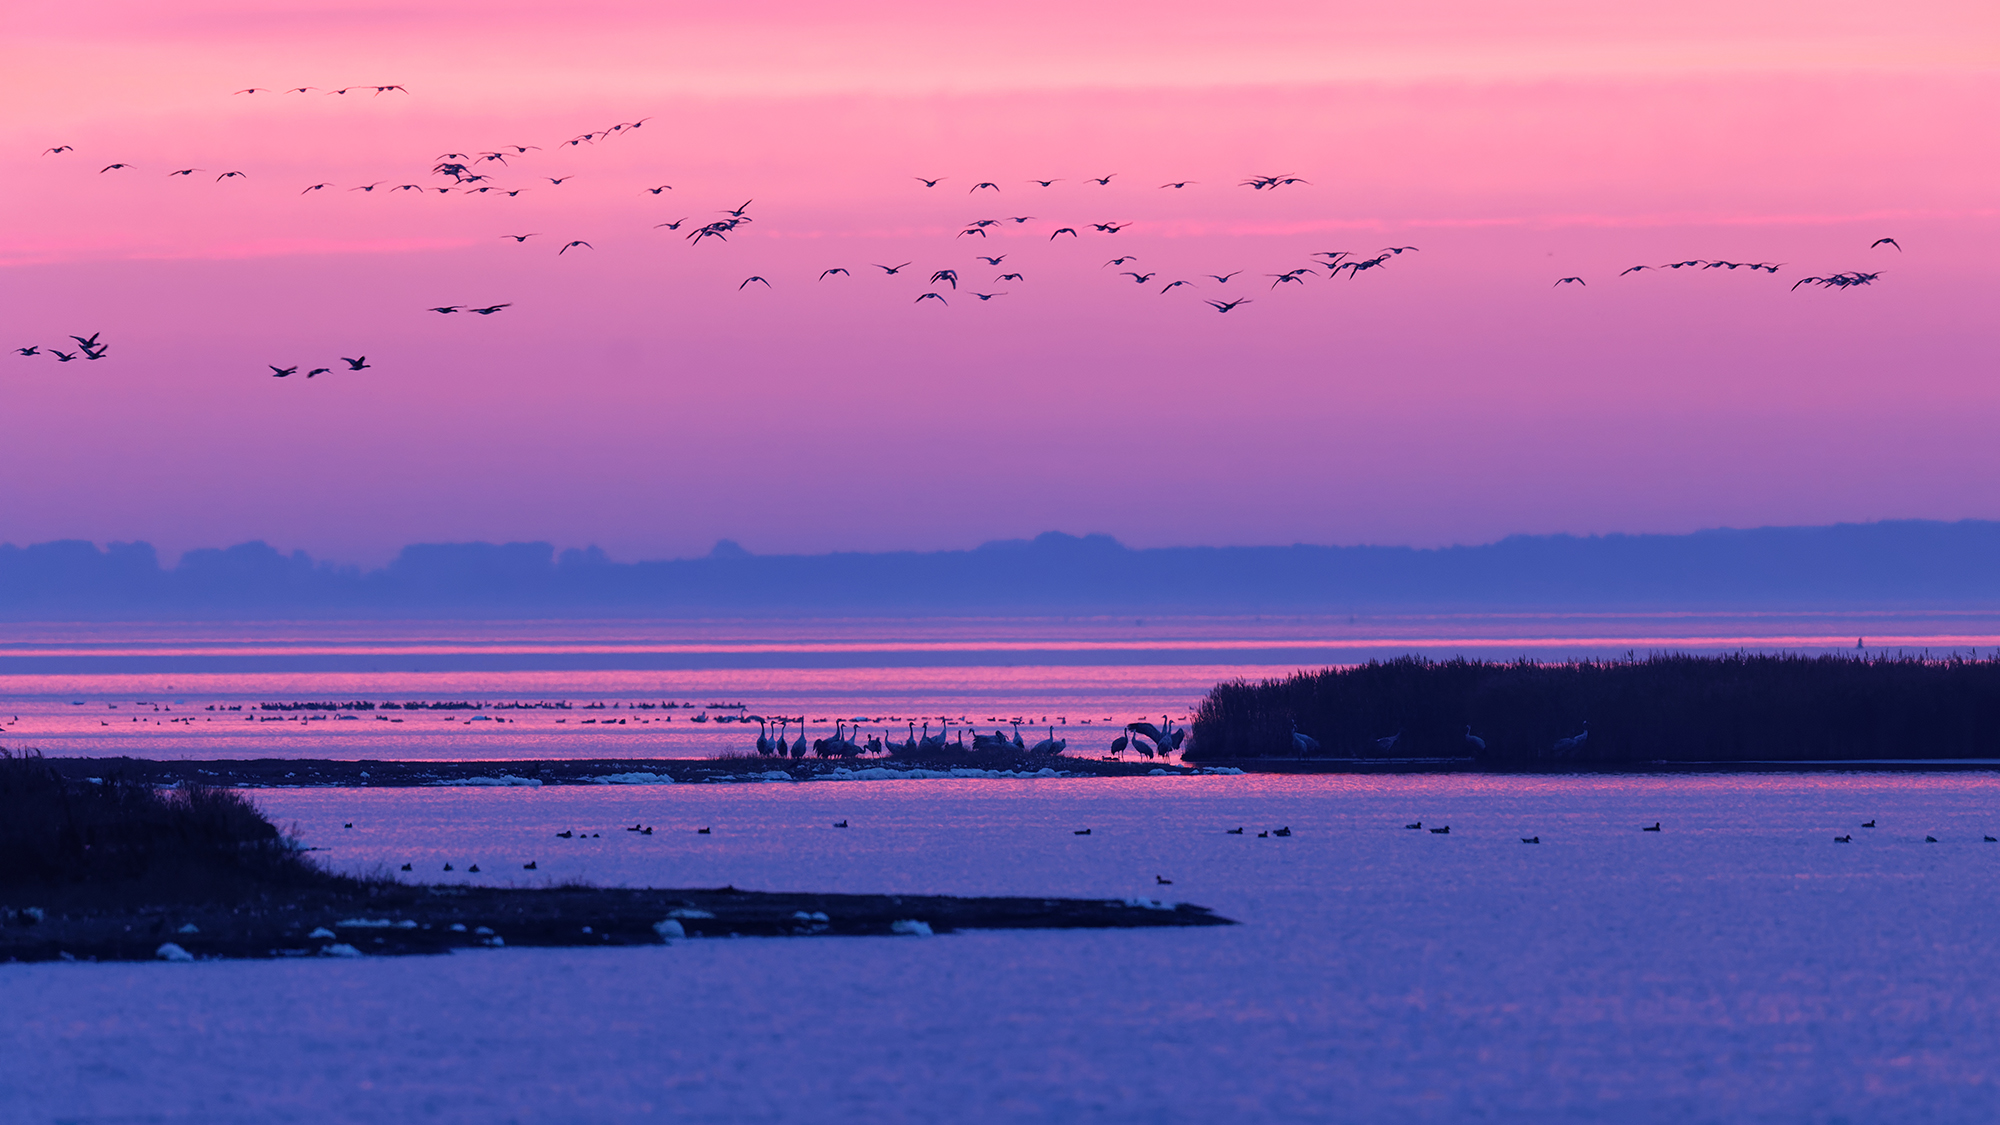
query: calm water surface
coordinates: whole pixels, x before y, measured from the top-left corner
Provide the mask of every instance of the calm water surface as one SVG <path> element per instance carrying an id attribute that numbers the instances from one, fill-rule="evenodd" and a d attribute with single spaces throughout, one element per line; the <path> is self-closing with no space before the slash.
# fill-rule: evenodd
<path id="1" fill-rule="evenodd" d="M 342 869 L 413 864 L 425 880 L 477 861 L 494 881 L 583 877 L 611 883 L 832 890 L 1150 896 L 1200 902 L 1242 921 L 1236 928 L 1168 932 L 974 933 L 931 938 L 694 940 L 652 950 L 502 950 L 396 961 L 0 966 L 11 1017 L 0 1030 L 0 1093 L 8 1120 L 39 1122 L 826 1120 L 1720 1122 L 1983 1122 L 2000 1110 L 2000 850 L 2000 778 L 1850 775 L 1656 778 L 1238 777 L 767 784 L 480 791 L 364 790 L 260 791 L 256 799 Z M 564 828 L 602 833 L 596 840 L 556 840 Z"/>

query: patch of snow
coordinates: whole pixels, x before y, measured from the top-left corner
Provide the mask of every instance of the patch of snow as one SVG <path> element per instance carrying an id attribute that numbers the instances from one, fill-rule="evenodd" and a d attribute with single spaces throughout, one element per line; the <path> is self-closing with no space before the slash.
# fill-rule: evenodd
<path id="1" fill-rule="evenodd" d="M 351 918 L 334 923 L 336 927 L 342 929 L 358 928 L 365 929 L 384 929 L 391 928 L 395 923 L 388 919 Z"/>
<path id="2" fill-rule="evenodd" d="M 160 944 L 155 954 L 158 959 L 171 962 L 191 962 L 196 959 L 180 945 L 172 942 Z"/>
<path id="3" fill-rule="evenodd" d="M 1128 907 L 1155 910 L 1171 911 L 1175 909 L 1174 905 L 1152 899 L 1134 897 L 1122 900 L 1122 904 Z"/>
<path id="4" fill-rule="evenodd" d="M 332 939 L 337 936 L 335 932 L 322 925 L 307 935 L 309 940 L 318 939 Z"/>
<path id="5" fill-rule="evenodd" d="M 933 931 L 928 923 L 918 920 L 897 920 L 892 922 L 891 928 L 892 933 L 905 935 L 922 936 L 933 936 Z"/>
<path id="6" fill-rule="evenodd" d="M 479 926 L 473 931 L 477 934 L 482 935 L 491 935 L 495 932 L 489 927 L 485 926 Z"/>
<path id="7" fill-rule="evenodd" d="M 453 923 L 450 927 L 450 931 L 461 933 L 467 932 L 467 927 L 462 923 Z"/>
<path id="8" fill-rule="evenodd" d="M 504 939 L 496 935 L 485 939 L 483 944 L 492 947 L 504 947 Z"/>
<path id="9" fill-rule="evenodd" d="M 604 785 L 645 785 L 674 783 L 674 778 L 669 775 L 645 772 L 629 772 L 625 773 L 598 776 L 592 779 L 595 784 Z"/>
<path id="10" fill-rule="evenodd" d="M 363 956 L 362 952 L 353 945 L 345 943 L 333 943 L 322 948 L 319 953 L 324 956 L 347 958 L 358 958 Z"/>
<path id="11" fill-rule="evenodd" d="M 1148 776 L 1171 776 L 1173 771 L 1157 768 L 1148 771 Z"/>
<path id="12" fill-rule="evenodd" d="M 829 921 L 828 915 L 823 912 L 810 912 L 798 911 L 793 914 L 794 920 L 824 923 Z"/>
<path id="13" fill-rule="evenodd" d="M 677 919 L 712 919 L 717 917 L 711 912 L 694 908 L 676 908 L 669 911 L 669 917 Z"/>
<path id="14" fill-rule="evenodd" d="M 1232 767 L 1204 767 L 1200 772 L 1205 774 L 1222 775 L 1241 775 L 1246 774 L 1244 770 Z"/>
<path id="15" fill-rule="evenodd" d="M 687 938 L 686 932 L 682 923 L 671 917 L 654 924 L 653 928 L 662 940 Z"/>
<path id="16" fill-rule="evenodd" d="M 181 934 L 197 934 L 200 932 L 198 926 L 190 922 L 185 924 L 176 931 Z"/>
<path id="17" fill-rule="evenodd" d="M 540 787 L 543 783 L 539 778 L 527 778 L 510 775 L 502 775 L 495 777 L 474 777 L 459 779 L 444 779 L 431 781 L 424 784 L 433 787 L 476 786 L 517 787 Z"/>

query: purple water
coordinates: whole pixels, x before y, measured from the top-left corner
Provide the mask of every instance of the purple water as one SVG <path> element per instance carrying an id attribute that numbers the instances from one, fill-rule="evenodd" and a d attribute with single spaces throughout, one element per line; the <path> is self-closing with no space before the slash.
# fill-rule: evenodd
<path id="1" fill-rule="evenodd" d="M 411 862 L 426 881 L 477 861 L 493 881 L 586 877 L 613 883 L 831 890 L 1144 896 L 1201 902 L 1245 923 L 1231 928 L 1148 932 L 969 933 L 931 938 L 697 940 L 638 950 L 502 950 L 396 961 L 0 966 L 11 1017 L 0 1030 L 0 1102 L 9 1121 L 1059 1121 L 1974 1122 L 2000 1106 L 2000 843 L 2000 779 L 1991 774 L 1667 777 L 1226 777 L 571 787 L 505 790 L 285 790 L 255 798 L 337 866 L 356 871 Z M 593 840 L 556 840 L 562 828 L 599 832 Z"/>

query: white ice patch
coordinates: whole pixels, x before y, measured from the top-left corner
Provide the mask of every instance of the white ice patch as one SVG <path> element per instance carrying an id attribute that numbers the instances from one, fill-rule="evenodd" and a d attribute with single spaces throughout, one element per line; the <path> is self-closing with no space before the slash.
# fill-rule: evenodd
<path id="1" fill-rule="evenodd" d="M 1127 898 L 1122 900 L 1122 904 L 1128 907 L 1155 910 L 1171 911 L 1175 909 L 1174 905 L 1157 900 L 1144 898 Z"/>
<path id="2" fill-rule="evenodd" d="M 675 939 L 682 939 L 687 936 L 685 929 L 681 922 L 671 917 L 654 924 L 653 928 L 662 940 Z"/>
<path id="3" fill-rule="evenodd" d="M 793 916 L 795 920 L 811 922 L 825 923 L 829 921 L 828 915 L 823 912 L 809 912 L 797 911 Z"/>
<path id="4" fill-rule="evenodd" d="M 336 937 L 336 932 L 323 926 L 317 928 L 306 936 L 309 940 L 320 939 L 332 939 Z"/>
<path id="5" fill-rule="evenodd" d="M 624 773 L 598 776 L 593 779 L 595 784 L 606 785 L 638 785 L 673 784 L 675 779 L 669 775 L 645 772 L 628 772 Z"/>
<path id="6" fill-rule="evenodd" d="M 933 930 L 928 923 L 918 920 L 897 920 L 892 922 L 891 927 L 892 933 L 898 934 L 920 936 L 933 936 Z"/>
<path id="7" fill-rule="evenodd" d="M 1204 774 L 1221 775 L 1241 775 L 1246 774 L 1244 770 L 1232 767 L 1204 767 L 1199 771 Z"/>
<path id="8" fill-rule="evenodd" d="M 406 920 L 399 922 L 386 919 L 351 918 L 337 922 L 335 926 L 342 929 L 381 929 L 396 928 L 411 929 L 416 928 L 417 922 Z"/>
<path id="9" fill-rule="evenodd" d="M 185 924 L 176 931 L 181 934 L 197 934 L 200 932 L 198 926 L 190 922 Z"/>
<path id="10" fill-rule="evenodd" d="M 320 949 L 320 955 L 325 956 L 347 958 L 358 958 L 363 956 L 362 952 L 353 945 L 345 943 L 334 943 Z"/>
<path id="11" fill-rule="evenodd" d="M 1018 772 L 991 770 L 964 767 L 947 770 L 936 770 L 920 768 L 895 768 L 878 766 L 851 770 L 837 769 L 826 774 L 816 775 L 813 780 L 848 781 L 922 779 L 1015 779 L 1063 777 L 1069 775 L 1048 767 L 1032 772 Z"/>
<path id="12" fill-rule="evenodd" d="M 168 942 L 160 945 L 156 951 L 155 956 L 159 959 L 171 962 L 191 962 L 196 959 L 190 953 L 177 943 Z"/>
<path id="13" fill-rule="evenodd" d="M 669 917 L 677 919 L 712 919 L 717 917 L 711 912 L 694 908 L 676 908 L 669 911 Z"/>
<path id="14" fill-rule="evenodd" d="M 543 783 L 539 778 L 527 778 L 510 775 L 502 775 L 495 777 L 475 777 L 459 779 L 444 779 L 427 782 L 426 785 L 434 787 L 475 786 L 519 787 L 540 787 Z"/>

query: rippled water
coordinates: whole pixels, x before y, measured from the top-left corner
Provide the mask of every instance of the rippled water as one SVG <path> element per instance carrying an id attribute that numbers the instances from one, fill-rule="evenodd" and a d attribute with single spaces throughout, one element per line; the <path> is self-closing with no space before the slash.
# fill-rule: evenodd
<path id="1" fill-rule="evenodd" d="M 638 950 L 500 950 L 400 961 L 1 966 L 0 1084 L 10 1121 L 1207 1120 L 1766 1122 L 1985 1122 L 2000 1102 L 2000 843 L 2000 777 L 1844 774 L 1797 777 L 1233 777 L 704 785 L 487 791 L 387 790 L 263 791 L 256 798 L 341 868 L 412 865 L 425 880 L 478 861 L 488 877 L 791 889 L 1173 897 L 1216 907 L 1242 926 L 1169 932 L 975 933 L 928 938 L 700 940 Z M 556 840 L 563 828 L 598 832 L 592 840 Z"/>

